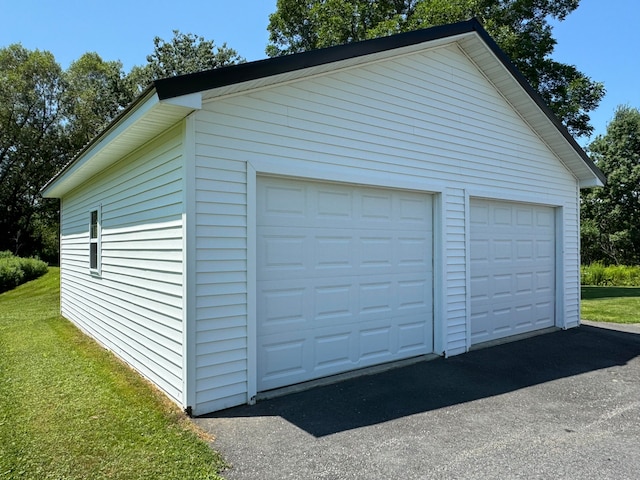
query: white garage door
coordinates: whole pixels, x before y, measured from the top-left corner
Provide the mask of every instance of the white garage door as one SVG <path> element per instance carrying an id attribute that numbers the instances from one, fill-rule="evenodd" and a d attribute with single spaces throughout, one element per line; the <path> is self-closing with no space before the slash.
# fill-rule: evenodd
<path id="1" fill-rule="evenodd" d="M 430 195 L 403 191 L 264 177 L 257 180 L 257 308 L 258 390 L 262 391 L 367 366 L 433 352 L 432 253 L 432 200 Z"/>
<path id="2" fill-rule="evenodd" d="M 555 217 L 553 208 L 528 204 L 472 199 L 470 203 L 471 209 L 471 343 L 478 343 L 553 326 L 555 322 Z"/>

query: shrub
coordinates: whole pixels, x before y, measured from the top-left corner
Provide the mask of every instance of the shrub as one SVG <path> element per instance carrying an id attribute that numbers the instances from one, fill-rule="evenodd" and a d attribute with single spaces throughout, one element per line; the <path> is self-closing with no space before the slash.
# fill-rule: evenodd
<path id="1" fill-rule="evenodd" d="M 25 276 L 25 281 L 29 281 L 37 278 L 43 275 L 48 271 L 48 267 L 46 263 L 38 259 L 32 258 L 28 258 L 24 259 L 20 259 L 21 261 L 20 263 Z"/>
<path id="2" fill-rule="evenodd" d="M 48 267 L 46 263 L 40 260 L 33 258 L 22 258 L 13 256 L 10 252 L 0 252 L 0 293 L 12 289 L 21 284 L 39 277 L 48 271 Z"/>
<path id="3" fill-rule="evenodd" d="M 606 266 L 600 262 L 595 262 L 586 266 L 581 266 L 581 284 L 585 285 L 600 286 L 640 286 L 640 266 L 632 266 L 614 265 Z"/>
<path id="4" fill-rule="evenodd" d="M 19 265 L 17 259 L 13 258 L 5 258 L 0 259 L 0 293 L 14 288 L 24 282 L 24 272 Z"/>

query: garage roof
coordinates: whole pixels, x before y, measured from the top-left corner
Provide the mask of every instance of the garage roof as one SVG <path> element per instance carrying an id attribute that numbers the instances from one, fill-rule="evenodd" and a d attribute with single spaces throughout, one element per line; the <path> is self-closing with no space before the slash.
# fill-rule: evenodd
<path id="1" fill-rule="evenodd" d="M 162 132 L 193 111 L 201 108 L 202 102 L 223 95 L 250 90 L 396 56 L 455 43 L 460 47 L 547 145 L 576 177 L 581 187 L 600 186 L 606 182 L 605 177 L 543 100 L 492 39 L 477 19 L 301 53 L 240 64 L 196 73 L 157 80 L 131 105 L 116 118 L 42 189 L 45 197 L 60 197 L 116 161 Z"/>

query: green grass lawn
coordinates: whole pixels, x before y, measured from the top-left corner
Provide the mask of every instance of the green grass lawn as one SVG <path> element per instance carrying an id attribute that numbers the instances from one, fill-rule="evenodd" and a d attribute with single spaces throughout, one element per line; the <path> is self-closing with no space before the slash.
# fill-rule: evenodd
<path id="1" fill-rule="evenodd" d="M 588 320 L 621 323 L 640 323 L 640 287 L 613 287 L 591 286 L 582 286 L 581 291 L 582 305 L 581 314 L 581 318 Z"/>
<path id="2" fill-rule="evenodd" d="M 222 459 L 209 448 L 203 436 L 176 406 L 125 365 L 86 336 L 59 315 L 59 269 L 53 267 L 45 276 L 0 295 L 0 479 L 220 479 L 216 473 L 223 465 Z"/>

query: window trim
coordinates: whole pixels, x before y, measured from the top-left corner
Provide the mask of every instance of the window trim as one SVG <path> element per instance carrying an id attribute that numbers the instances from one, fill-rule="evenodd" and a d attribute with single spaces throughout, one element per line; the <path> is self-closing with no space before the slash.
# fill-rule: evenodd
<path id="1" fill-rule="evenodd" d="M 89 210 L 89 269 L 91 274 L 97 275 L 101 275 L 101 261 L 102 257 L 101 252 L 101 236 L 102 230 L 101 226 L 102 220 L 101 205 L 97 205 Z M 93 221 L 94 213 L 96 222 L 94 225 Z M 94 264 L 94 254 L 95 256 L 95 267 Z"/>

